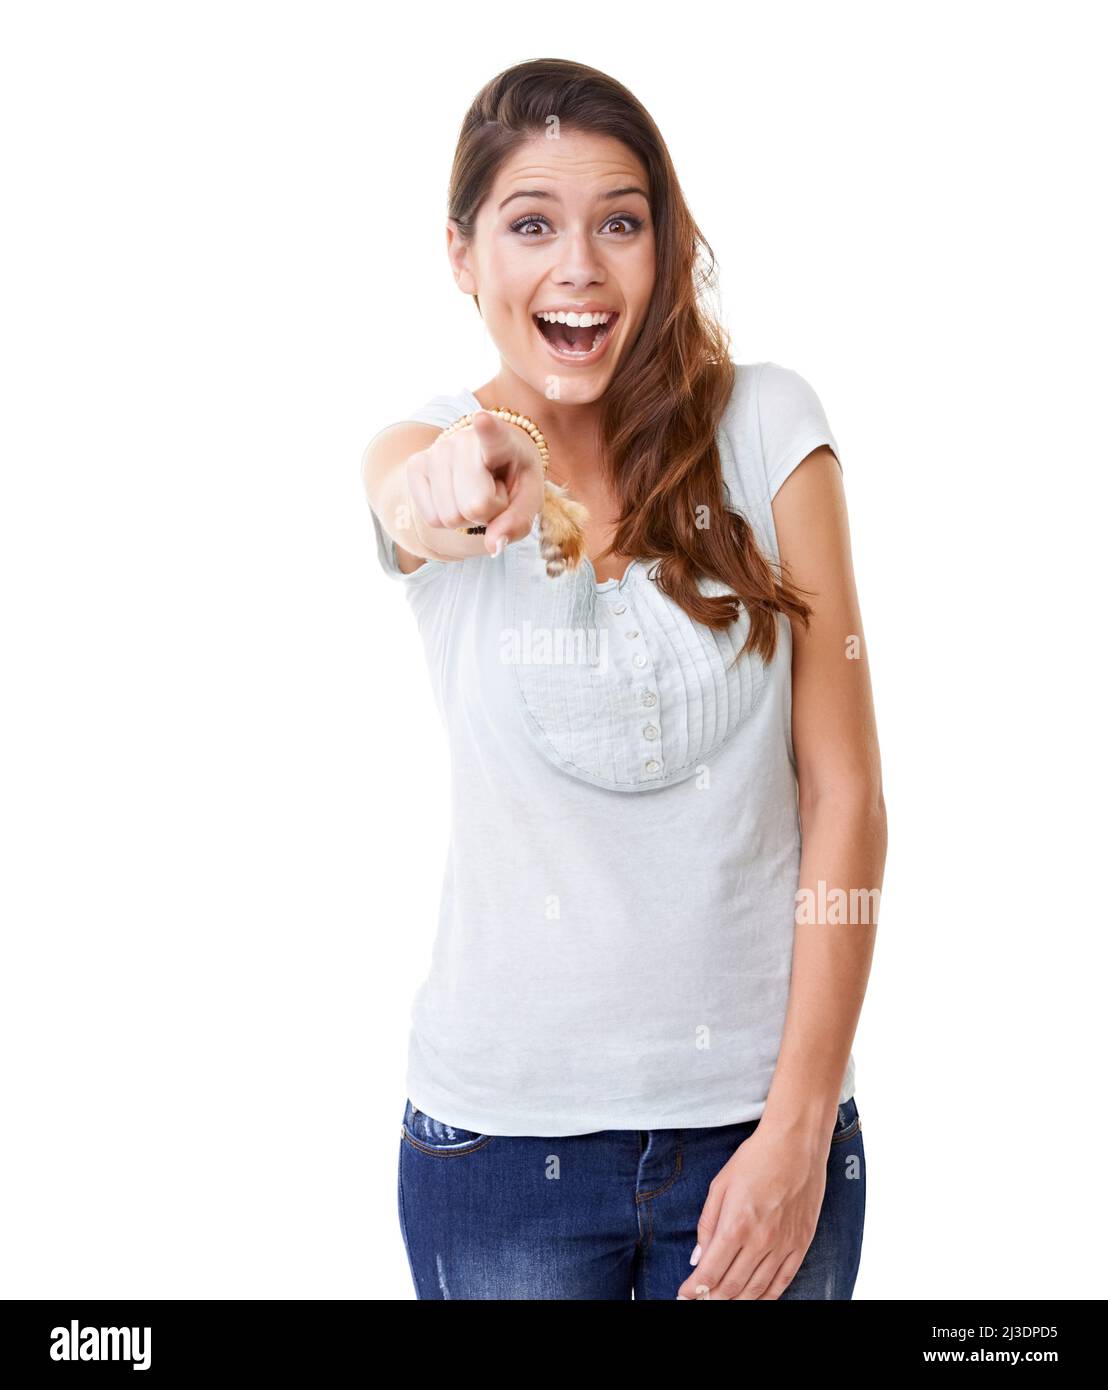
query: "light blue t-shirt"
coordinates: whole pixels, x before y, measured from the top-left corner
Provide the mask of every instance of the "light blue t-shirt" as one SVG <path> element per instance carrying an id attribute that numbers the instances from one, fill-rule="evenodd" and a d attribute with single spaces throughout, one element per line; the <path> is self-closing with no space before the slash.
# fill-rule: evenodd
<path id="1" fill-rule="evenodd" d="M 759 1118 L 764 1108 L 781 1042 L 788 997 L 801 843 L 791 725 L 791 629 L 781 614 L 775 660 L 738 653 L 748 625 L 746 611 L 728 632 L 696 623 L 655 586 L 648 560 L 634 560 L 621 578 L 597 583 L 590 564 L 551 580 L 539 553 L 538 528 L 497 555 L 425 563 L 408 576 L 398 569 L 394 543 L 373 515 L 378 556 L 387 573 L 403 585 L 420 628 L 435 698 L 449 737 L 452 829 L 431 966 L 412 1007 L 406 1090 L 414 1106 L 451 1125 L 487 1134 L 563 1136 L 600 1130 L 715 1127 Z M 811 385 L 792 370 L 768 362 L 736 366 L 736 385 L 718 434 L 728 505 L 745 515 L 764 554 L 779 560 L 770 500 L 795 467 L 821 444 L 840 452 Z M 467 389 L 434 398 L 404 418 L 444 427 L 481 404 Z M 851 1055 L 838 1100 L 854 1094 L 854 1059 Z M 704 593 L 726 593 L 725 585 L 704 579 Z"/>

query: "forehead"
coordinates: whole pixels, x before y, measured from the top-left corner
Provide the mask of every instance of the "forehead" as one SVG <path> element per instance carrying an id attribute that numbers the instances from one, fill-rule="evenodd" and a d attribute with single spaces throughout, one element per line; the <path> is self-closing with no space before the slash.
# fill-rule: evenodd
<path id="1" fill-rule="evenodd" d="M 516 188 L 548 188 L 563 198 L 596 196 L 612 185 L 613 179 L 647 188 L 647 170 L 633 151 L 612 136 L 563 130 L 556 140 L 537 134 L 520 145 L 503 163 L 494 181 L 491 200 L 494 207 Z"/>

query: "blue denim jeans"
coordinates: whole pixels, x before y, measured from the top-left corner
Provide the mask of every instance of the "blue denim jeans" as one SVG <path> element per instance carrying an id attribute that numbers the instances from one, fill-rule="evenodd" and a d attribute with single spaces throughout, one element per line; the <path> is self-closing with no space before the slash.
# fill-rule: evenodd
<path id="1" fill-rule="evenodd" d="M 709 1183 L 757 1126 L 757 1120 L 714 1128 L 603 1131 L 566 1137 L 492 1136 L 450 1127 L 417 1109 L 407 1100 L 401 1133 L 398 1181 L 399 1216 L 417 1299 L 472 1299 L 673 1300 L 686 1278 Z M 865 1204 L 865 1160 L 857 1103 L 852 1099 L 840 1105 L 827 1159 L 826 1190 L 815 1234 L 802 1264 L 780 1299 L 850 1300 L 860 1260 Z"/>

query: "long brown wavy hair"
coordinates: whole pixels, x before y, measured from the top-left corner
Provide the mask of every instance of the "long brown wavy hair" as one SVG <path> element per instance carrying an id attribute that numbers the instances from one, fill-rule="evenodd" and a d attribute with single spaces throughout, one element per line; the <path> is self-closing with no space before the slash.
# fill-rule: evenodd
<path id="1" fill-rule="evenodd" d="M 651 570 L 658 587 L 695 620 L 715 630 L 732 626 L 745 606 L 751 622 L 746 647 L 770 661 L 776 652 L 779 612 L 808 625 L 811 610 L 783 572 L 761 553 L 747 520 L 727 507 L 716 433 L 735 386 L 728 334 L 703 301 L 717 290 L 714 253 L 690 214 L 664 141 L 651 116 L 627 88 L 601 71 L 565 59 L 537 59 L 506 68 L 481 89 L 465 116 L 456 147 L 449 188 L 448 211 L 464 241 L 473 239 L 478 211 L 490 192 L 501 164 L 524 140 L 547 131 L 554 116 L 562 129 L 613 136 L 635 153 L 647 170 L 656 249 L 655 286 L 638 336 L 628 344 L 603 397 L 600 438 L 609 484 L 620 505 L 613 541 L 606 552 L 659 561 Z M 731 593 L 706 596 L 697 585 L 698 575 L 719 580 Z M 699 528 L 694 521 L 707 503 L 712 524 Z"/>

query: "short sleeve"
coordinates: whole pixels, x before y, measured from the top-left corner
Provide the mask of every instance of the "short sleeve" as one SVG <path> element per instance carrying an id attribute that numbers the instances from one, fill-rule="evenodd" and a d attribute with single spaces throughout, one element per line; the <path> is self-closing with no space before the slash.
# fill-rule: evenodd
<path id="1" fill-rule="evenodd" d="M 448 568 L 448 562 L 429 559 L 409 573 L 401 570 L 398 562 L 396 542 L 387 532 L 376 513 L 370 507 L 370 513 L 375 534 L 377 555 L 380 565 L 387 575 L 408 588 L 424 584 Z"/>
<path id="2" fill-rule="evenodd" d="M 831 448 L 842 470 L 840 453 L 821 401 L 810 384 L 796 371 L 772 362 L 763 362 L 760 367 L 757 380 L 758 424 L 769 499 L 773 498 L 794 469 L 815 449 L 823 445 Z"/>
<path id="3" fill-rule="evenodd" d="M 371 510 L 378 560 L 387 575 L 409 589 L 420 587 L 450 568 L 455 563 L 428 559 L 409 574 L 401 570 L 398 563 L 396 543 L 386 530 L 377 514 Z M 429 424 L 441 429 L 470 408 L 466 399 L 467 393 L 464 387 L 461 393 L 436 396 L 405 414 L 399 422 Z"/>

